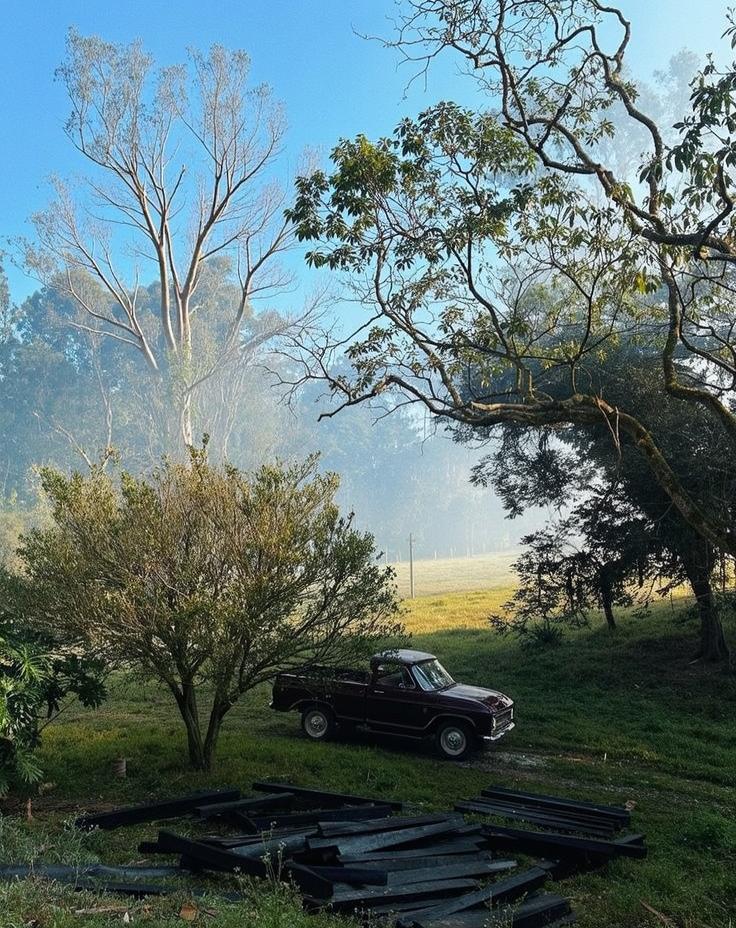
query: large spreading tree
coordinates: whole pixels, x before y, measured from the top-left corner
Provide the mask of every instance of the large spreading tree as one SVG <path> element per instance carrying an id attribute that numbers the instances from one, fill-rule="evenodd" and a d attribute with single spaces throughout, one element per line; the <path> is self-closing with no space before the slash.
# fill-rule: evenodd
<path id="1" fill-rule="evenodd" d="M 719 73 L 712 61 L 693 81 L 691 105 L 681 118 L 675 140 L 640 107 L 637 88 L 624 69 L 631 28 L 620 10 L 587 0 L 407 0 L 398 46 L 422 68 L 443 52 L 460 55 L 487 94 L 488 111 L 474 114 L 447 102 L 400 124 L 392 136 L 372 142 L 364 137 L 341 142 L 332 153 L 332 169 L 301 177 L 293 217 L 301 237 L 312 242 L 311 263 L 346 271 L 371 315 L 354 337 L 343 342 L 354 367 L 350 377 L 330 375 L 333 344 L 315 341 L 305 346 L 305 375 L 327 378 L 340 408 L 379 397 L 389 406 L 418 402 L 437 417 L 481 429 L 508 422 L 527 427 L 603 426 L 615 442 L 624 437 L 642 456 L 657 483 L 695 532 L 714 548 L 736 553 L 733 511 L 694 497 L 634 406 L 618 405 L 596 389 L 593 373 L 603 357 L 625 337 L 645 336 L 657 344 L 663 392 L 695 408 L 694 429 L 717 430 L 724 447 L 736 446 L 736 416 L 733 409 L 736 349 L 733 306 L 735 133 L 732 100 L 734 65 Z M 616 113 L 624 132 L 638 133 L 643 140 L 638 179 L 618 175 L 606 161 Z"/>
<path id="2" fill-rule="evenodd" d="M 112 666 L 133 666 L 170 689 L 186 727 L 190 761 L 197 768 L 210 768 L 224 717 L 243 694 L 285 669 L 308 665 L 349 662 L 402 630 L 396 621 L 397 603 L 391 575 L 378 564 L 372 536 L 356 531 L 335 505 L 336 477 L 317 473 L 315 459 L 288 466 L 270 465 L 247 475 L 231 466 L 220 468 L 208 463 L 205 450 L 191 450 L 188 463 L 165 462 L 149 480 L 123 474 L 118 488 L 111 475 L 96 467 L 87 477 L 44 470 L 41 479 L 51 507 L 52 526 L 30 532 L 20 551 L 30 583 L 34 621 L 61 631 L 67 639 L 107 659 Z"/>

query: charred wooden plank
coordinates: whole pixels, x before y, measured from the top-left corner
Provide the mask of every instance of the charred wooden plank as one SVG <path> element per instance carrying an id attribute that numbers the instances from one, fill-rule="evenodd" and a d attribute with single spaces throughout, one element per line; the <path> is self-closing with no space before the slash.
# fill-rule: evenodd
<path id="1" fill-rule="evenodd" d="M 493 928 L 497 925 L 506 928 L 540 928 L 553 922 L 558 926 L 560 918 L 567 918 L 569 923 L 570 910 L 569 901 L 557 895 L 542 893 L 526 901 L 511 911 L 504 909 L 489 912 L 485 910 L 461 912 L 438 919 L 417 918 L 415 925 L 425 928 Z"/>
<path id="2" fill-rule="evenodd" d="M 388 882 L 392 885 L 406 884 L 426 881 L 429 874 L 434 879 L 443 880 L 463 878 L 481 878 L 496 875 L 516 868 L 518 863 L 514 860 L 501 860 L 493 861 L 478 859 L 469 861 L 435 866 L 430 872 L 426 867 L 409 870 L 399 870 L 390 872 Z"/>
<path id="3" fill-rule="evenodd" d="M 241 872 L 249 876 L 265 877 L 267 873 L 267 867 L 261 859 L 243 856 L 235 853 L 231 850 L 227 850 L 181 836 L 166 830 L 160 830 L 158 836 L 158 844 L 164 852 L 180 854 L 184 856 L 188 862 L 193 862 L 201 868 L 224 872 Z"/>
<path id="4" fill-rule="evenodd" d="M 300 797 L 321 802 L 330 806 L 373 804 L 389 805 L 392 810 L 400 810 L 404 806 L 400 801 L 384 799 L 384 797 L 376 798 L 338 793 L 311 788 L 298 787 L 291 784 L 258 781 L 252 784 L 252 788 L 259 792 L 291 792 Z"/>
<path id="5" fill-rule="evenodd" d="M 533 811 L 508 807 L 473 801 L 460 801 L 455 804 L 455 810 L 476 814 L 481 814 L 510 820 L 523 821 L 545 827 L 567 832 L 582 832 L 600 837 L 612 837 L 615 829 L 605 826 L 601 827 L 552 815 L 543 815 Z"/>
<path id="6" fill-rule="evenodd" d="M 207 835 L 199 838 L 204 842 L 227 849 L 261 844 L 265 842 L 272 842 L 287 841 L 292 838 L 299 837 L 318 836 L 316 828 L 308 826 L 303 828 L 283 829 L 276 829 L 258 833 L 231 835 Z"/>
<path id="7" fill-rule="evenodd" d="M 416 857 L 398 859 L 388 858 L 381 858 L 374 860 L 367 857 L 360 857 L 353 861 L 344 861 L 348 865 L 375 866 L 388 871 L 390 880 L 392 874 L 413 870 L 424 870 L 457 865 L 463 862 L 472 863 L 483 863 L 488 864 L 493 859 L 489 853 L 477 851 L 468 854 Z"/>
<path id="8" fill-rule="evenodd" d="M 597 827 L 615 830 L 622 828 L 621 821 L 585 810 L 555 808 L 542 806 L 510 798 L 492 797 L 482 795 L 477 797 L 473 797 L 468 801 L 521 811 L 548 817 L 558 817 L 562 819 L 593 825 Z"/>
<path id="9" fill-rule="evenodd" d="M 240 791 L 236 789 L 225 789 L 215 791 L 201 792 L 181 797 L 117 809 L 106 812 L 96 813 L 80 816 L 75 822 L 76 828 L 89 829 L 96 827 L 103 829 L 108 829 L 177 817 L 193 811 L 198 807 L 208 803 L 232 801 L 240 799 Z"/>
<path id="10" fill-rule="evenodd" d="M 371 887 L 360 890 L 336 891 L 330 901 L 331 907 L 337 911 L 351 911 L 364 909 L 392 901 L 414 899 L 419 901 L 465 893 L 469 890 L 477 888 L 478 884 L 472 880 L 457 879 L 444 881 L 432 881 L 401 886 Z"/>
<path id="11" fill-rule="evenodd" d="M 539 854 L 549 858 L 584 857 L 588 855 L 607 858 L 622 856 L 640 859 L 646 856 L 647 850 L 643 844 L 614 841 L 607 841 L 590 837 L 582 837 L 551 832 L 530 831 L 501 826 L 489 825 L 484 828 L 483 832 L 488 846 L 494 849 L 511 850 L 518 853 Z"/>
<path id="12" fill-rule="evenodd" d="M 360 852 L 354 853 L 346 851 L 340 855 L 344 862 L 360 860 L 377 860 L 386 859 L 397 860 L 427 857 L 429 855 L 437 855 L 450 856 L 481 853 L 484 849 L 483 847 L 484 839 L 474 840 L 462 839 L 457 841 L 446 841 L 431 843 L 418 847 L 395 850 L 385 849 L 372 852 Z"/>
<path id="13" fill-rule="evenodd" d="M 234 846 L 226 849 L 237 856 L 260 860 L 267 858 L 272 859 L 301 852 L 306 849 L 306 836 L 302 834 L 283 836 L 275 839 L 265 838 L 251 844 Z"/>
<path id="14" fill-rule="evenodd" d="M 282 812 L 287 811 L 293 806 L 296 796 L 292 793 L 275 793 L 262 796 L 244 798 L 231 801 L 225 801 L 200 805 L 196 807 L 195 812 L 202 819 L 208 819 L 234 812 Z"/>
<path id="15" fill-rule="evenodd" d="M 384 886 L 388 884 L 388 874 L 385 869 L 348 866 L 328 866 L 312 865 L 309 869 L 321 877 L 334 883 L 339 883 L 362 886 L 372 885 L 377 886 Z"/>
<path id="16" fill-rule="evenodd" d="M 392 816 L 362 821 L 319 821 L 319 832 L 325 837 L 359 834 L 366 834 L 384 831 L 396 830 L 423 825 L 434 824 L 452 819 L 453 815 L 441 814 L 428 814 L 409 817 L 399 816 Z M 458 815 L 457 820 L 459 828 L 464 824 L 462 817 Z"/>
<path id="17" fill-rule="evenodd" d="M 273 827 L 285 828 L 305 824 L 334 821 L 356 821 L 382 818 L 391 812 L 391 807 L 387 805 L 371 805 L 355 806 L 332 809 L 320 809 L 282 814 L 278 813 L 258 815 L 247 815 L 248 819 L 256 830 L 261 830 Z"/>
<path id="18" fill-rule="evenodd" d="M 449 820 L 442 822 L 399 830 L 359 836 L 347 836 L 336 838 L 316 839 L 312 838 L 308 839 L 309 850 L 318 850 L 323 847 L 335 844 L 339 847 L 339 852 L 349 854 L 362 853 L 395 847 L 400 848 L 405 845 L 425 843 L 439 836 L 446 836 L 456 831 L 458 826 L 456 820 Z"/>
<path id="19" fill-rule="evenodd" d="M 411 928 L 416 925 L 421 925 L 480 906 L 502 905 L 511 902 L 532 891 L 541 887 L 548 878 L 547 870 L 536 867 L 532 867 L 504 879 L 488 885 L 474 892 L 467 893 L 430 908 L 419 909 L 413 914 L 408 914 L 402 917 L 397 924 L 402 928 Z"/>
<path id="20" fill-rule="evenodd" d="M 284 866 L 283 872 L 293 881 L 304 895 L 313 899 L 326 900 L 333 896 L 333 882 L 315 873 L 313 869 L 293 862 L 287 862 Z"/>
<path id="21" fill-rule="evenodd" d="M 521 801 L 528 805 L 533 805 L 564 810 L 588 811 L 605 818 L 618 820 L 623 824 L 628 824 L 630 820 L 630 811 L 621 806 L 615 806 L 593 803 L 541 794 L 522 792 L 499 787 L 489 787 L 480 791 L 483 797 L 506 799 L 510 798 L 516 801 Z"/>

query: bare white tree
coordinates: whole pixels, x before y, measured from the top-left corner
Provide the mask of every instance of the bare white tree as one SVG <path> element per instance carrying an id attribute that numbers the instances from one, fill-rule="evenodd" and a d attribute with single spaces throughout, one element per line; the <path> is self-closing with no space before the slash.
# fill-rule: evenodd
<path id="1" fill-rule="evenodd" d="M 193 444 L 193 404 L 202 385 L 229 366 L 248 362 L 292 327 L 303 323 L 306 309 L 294 315 L 253 309 L 285 292 L 293 283 L 278 259 L 293 242 L 292 229 L 284 218 L 285 194 L 274 176 L 284 130 L 282 114 L 266 86 L 249 86 L 249 59 L 245 53 L 214 46 L 205 54 L 190 51 L 186 64 L 158 69 L 139 43 L 123 46 L 69 32 L 66 60 L 57 72 L 68 93 L 72 109 L 65 131 L 87 163 L 90 172 L 74 184 L 56 178 L 54 202 L 34 217 L 35 241 L 23 245 L 26 262 L 45 284 L 71 297 L 82 315 L 69 323 L 98 337 L 102 335 L 139 354 L 172 399 L 182 444 Z M 198 289 L 205 271 L 214 262 L 227 269 L 234 295 L 217 327 L 217 345 L 197 327 Z M 157 312 L 152 312 L 146 284 L 153 278 L 158 282 Z"/>

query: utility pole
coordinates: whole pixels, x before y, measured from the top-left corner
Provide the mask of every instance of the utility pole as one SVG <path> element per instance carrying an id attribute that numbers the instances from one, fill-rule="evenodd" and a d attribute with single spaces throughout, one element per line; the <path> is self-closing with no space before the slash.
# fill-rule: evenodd
<path id="1" fill-rule="evenodd" d="M 413 547 L 413 534 L 410 532 L 409 539 L 409 551 L 410 573 L 410 598 L 415 598 L 414 568 Z"/>

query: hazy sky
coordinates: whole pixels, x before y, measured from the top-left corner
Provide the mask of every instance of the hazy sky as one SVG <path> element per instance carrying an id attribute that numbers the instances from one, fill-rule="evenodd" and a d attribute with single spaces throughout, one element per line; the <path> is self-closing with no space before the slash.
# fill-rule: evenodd
<path id="1" fill-rule="evenodd" d="M 415 113 L 438 99 L 468 99 L 468 83 L 459 77 L 457 62 L 449 59 L 431 73 L 428 89 L 416 84 L 405 99 L 403 90 L 411 72 L 396 68 L 397 58 L 378 43 L 362 40 L 355 31 L 390 35 L 394 0 L 195 0 L 180 0 L 175 4 L 158 0 L 26 0 L 22 3 L 0 0 L 0 16 L 3 54 L 0 58 L 0 109 L 3 131 L 0 135 L 0 237 L 28 233 L 27 217 L 50 199 L 45 181 L 51 173 L 70 174 L 83 166 L 61 130 L 69 109 L 61 85 L 54 80 L 54 70 L 63 57 L 66 30 L 74 24 L 82 33 L 97 33 L 108 40 L 125 43 L 139 36 L 161 64 L 179 61 L 186 46 L 205 47 L 215 42 L 246 49 L 252 57 L 255 79 L 268 82 L 285 105 L 289 126 L 287 157 L 293 169 L 306 145 L 326 152 L 339 137 L 364 132 L 370 136 L 387 134 L 404 113 Z M 699 54 L 726 44 L 720 39 L 727 4 L 718 0 L 704 0 L 694 5 L 684 0 L 626 0 L 622 6 L 633 22 L 631 67 L 644 78 L 665 64 L 672 53 L 686 46 Z M 8 267 L 14 297 L 19 300 L 34 288 L 34 283 Z"/>

